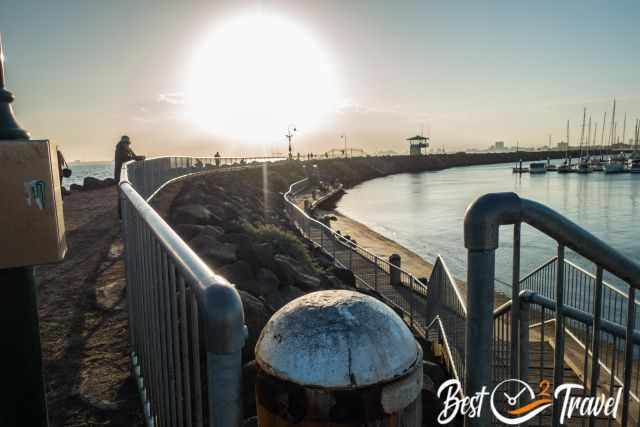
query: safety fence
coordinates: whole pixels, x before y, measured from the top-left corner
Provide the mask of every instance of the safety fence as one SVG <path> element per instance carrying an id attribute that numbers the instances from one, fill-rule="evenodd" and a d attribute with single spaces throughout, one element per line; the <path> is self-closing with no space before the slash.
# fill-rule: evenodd
<path id="1" fill-rule="evenodd" d="M 428 281 L 424 282 L 405 270 L 359 246 L 353 241 L 312 217 L 299 206 L 296 197 L 309 188 L 309 180 L 305 178 L 291 185 L 285 196 L 286 211 L 293 224 L 302 235 L 325 253 L 334 259 L 337 264 L 352 271 L 358 284 L 376 292 L 381 299 L 401 313 L 410 327 L 417 333 L 442 345 L 445 358 L 456 378 L 462 380 L 464 353 L 464 335 L 466 319 L 466 308 L 457 285 L 441 257 L 437 258 Z"/>
<path id="2" fill-rule="evenodd" d="M 484 412 L 481 417 L 467 419 L 467 426 L 504 424 L 508 413 L 513 424 L 514 412 L 522 401 L 514 398 L 515 379 L 536 387 L 535 394 L 552 392 L 565 383 L 574 383 L 579 391 L 572 394 L 579 397 L 620 396 L 615 413 L 584 414 L 582 410 L 573 411 L 575 425 L 636 425 L 640 416 L 637 396 L 638 382 L 638 338 L 635 293 L 640 284 L 640 266 L 553 210 L 536 202 L 519 198 L 515 193 L 498 193 L 482 196 L 468 208 L 465 217 L 465 245 L 468 251 L 467 299 L 468 321 L 466 330 L 465 375 L 465 393 L 473 394 L 492 384 L 496 386 L 508 382 L 508 389 L 498 391 L 496 405 L 504 410 Z M 526 223 L 554 239 L 558 245 L 557 256 L 520 280 L 520 239 L 522 223 Z M 501 225 L 514 225 L 512 294 L 511 300 L 494 310 L 495 256 Z M 529 420 L 531 425 L 560 425 L 563 409 L 563 398 L 557 396 L 546 405 L 552 409 L 545 412 L 543 406 L 537 419 Z M 565 249 L 570 249 L 594 265 L 595 276 L 565 259 Z M 620 279 L 622 291 L 602 281 L 605 271 Z"/>
<path id="3" fill-rule="evenodd" d="M 238 291 L 223 278 L 213 273 L 210 269 L 152 208 L 148 202 L 161 188 L 174 180 L 201 173 L 207 173 L 244 167 L 257 163 L 281 160 L 277 158 L 221 158 L 164 157 L 129 163 L 123 167 L 120 184 L 121 206 L 128 297 L 130 350 L 133 370 L 142 400 L 146 423 L 150 426 L 240 426 L 242 422 L 241 387 L 241 352 L 246 336 L 242 304 Z"/>

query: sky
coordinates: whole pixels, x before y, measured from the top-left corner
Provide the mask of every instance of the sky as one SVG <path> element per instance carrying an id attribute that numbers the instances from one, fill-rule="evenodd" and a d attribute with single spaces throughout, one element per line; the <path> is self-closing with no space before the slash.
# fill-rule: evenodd
<path id="1" fill-rule="evenodd" d="M 371 153 L 389 150 L 406 152 L 405 138 L 421 132 L 431 137 L 432 145 L 451 151 L 487 147 L 499 139 L 508 145 L 541 146 L 564 139 L 567 119 L 571 121 L 571 144 L 577 144 L 584 106 L 601 128 L 603 112 L 617 99 L 618 132 L 621 136 L 623 116 L 627 112 L 627 139 L 631 136 L 634 119 L 640 116 L 640 3 L 636 1 L 384 1 L 257 1 L 67 0 L 1 0 L 0 25 L 5 48 L 7 87 L 17 97 L 13 105 L 18 121 L 36 138 L 48 138 L 60 145 L 69 160 L 110 160 L 120 135 L 130 135 L 135 151 L 151 156 L 176 154 L 189 155 L 262 155 L 287 151 L 287 124 L 296 125 L 292 151 L 319 152 L 343 146 L 345 134 L 349 146 Z M 288 25 L 277 25 L 279 38 L 263 33 L 275 27 L 246 24 L 238 42 L 218 38 L 231 23 L 249 16 L 274 16 Z M 243 115 L 245 106 L 253 115 Z"/>

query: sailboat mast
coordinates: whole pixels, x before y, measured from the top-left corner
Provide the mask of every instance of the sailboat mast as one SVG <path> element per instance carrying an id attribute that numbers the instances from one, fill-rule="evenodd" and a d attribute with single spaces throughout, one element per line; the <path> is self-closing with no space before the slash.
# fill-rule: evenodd
<path id="1" fill-rule="evenodd" d="M 594 153 L 596 150 L 597 138 L 598 122 L 595 122 L 594 124 L 594 128 L 593 139 L 592 143 L 594 147 Z"/>
<path id="2" fill-rule="evenodd" d="M 566 162 L 568 158 L 568 164 L 570 164 L 569 149 L 569 136 L 570 122 L 571 121 L 567 120 L 566 135 L 566 145 L 565 160 Z"/>
<path id="3" fill-rule="evenodd" d="M 591 116 L 590 115 L 589 119 L 588 136 L 586 142 L 586 156 L 588 160 L 589 154 L 589 147 L 591 139 L 592 121 Z"/>
<path id="4" fill-rule="evenodd" d="M 586 111 L 586 106 L 583 111 L 583 119 L 581 131 L 580 142 L 580 156 L 582 159 L 583 155 L 583 144 L 585 127 Z"/>
<path id="5" fill-rule="evenodd" d="M 602 129 L 601 133 L 600 152 L 600 160 L 604 160 L 604 136 L 606 128 L 606 122 L 607 112 L 605 111 L 604 113 Z"/>
<path id="6" fill-rule="evenodd" d="M 615 133 L 615 121 L 616 101 L 614 97 L 612 114 L 611 119 L 611 126 L 609 138 L 609 143 L 610 151 L 613 144 Z"/>
<path id="7" fill-rule="evenodd" d="M 626 121 L 627 115 L 625 111 L 623 126 L 622 140 L 622 144 L 625 144 L 626 130 Z"/>

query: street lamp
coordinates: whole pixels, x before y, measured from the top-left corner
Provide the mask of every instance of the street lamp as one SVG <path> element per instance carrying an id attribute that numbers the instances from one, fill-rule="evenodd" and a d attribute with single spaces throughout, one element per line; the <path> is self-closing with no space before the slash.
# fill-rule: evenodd
<path id="1" fill-rule="evenodd" d="M 293 134 L 291 130 L 292 126 L 293 128 L 293 132 L 296 132 L 297 130 L 295 126 L 296 125 L 290 124 L 288 127 L 288 131 L 286 135 L 285 136 L 288 140 L 288 153 L 289 160 L 293 160 L 291 141 L 293 137 Z"/>
<path id="2" fill-rule="evenodd" d="M 344 140 L 344 157 L 347 158 L 347 135 L 345 134 L 343 134 L 339 137 Z"/>

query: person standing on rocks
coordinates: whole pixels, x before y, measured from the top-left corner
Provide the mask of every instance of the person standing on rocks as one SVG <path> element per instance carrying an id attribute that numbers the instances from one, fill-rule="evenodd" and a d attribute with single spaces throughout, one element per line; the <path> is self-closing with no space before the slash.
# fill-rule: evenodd
<path id="1" fill-rule="evenodd" d="M 122 166 L 125 162 L 133 160 L 140 161 L 145 159 L 145 156 L 139 156 L 135 154 L 131 148 L 131 141 L 127 135 L 123 135 L 118 143 L 117 143 L 115 151 L 115 159 L 114 176 L 116 185 L 119 185 Z M 118 188 L 118 212 L 119 218 L 122 218 L 120 193 Z"/>
<path id="2" fill-rule="evenodd" d="M 221 160 L 221 156 L 219 152 L 216 152 L 214 156 L 215 157 L 215 161 L 216 167 L 220 167 Z"/>
<path id="3" fill-rule="evenodd" d="M 119 183 L 121 174 L 121 169 L 123 164 L 128 161 L 133 160 L 139 161 L 145 159 L 145 156 L 139 156 L 135 154 L 131 148 L 131 143 L 130 139 L 127 135 L 123 135 L 118 143 L 117 143 L 115 151 L 115 162 L 114 177 L 117 185 Z"/>

